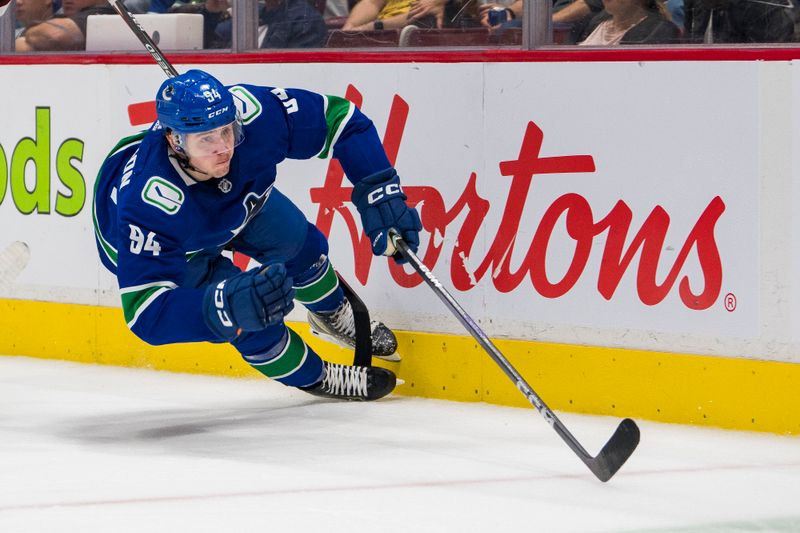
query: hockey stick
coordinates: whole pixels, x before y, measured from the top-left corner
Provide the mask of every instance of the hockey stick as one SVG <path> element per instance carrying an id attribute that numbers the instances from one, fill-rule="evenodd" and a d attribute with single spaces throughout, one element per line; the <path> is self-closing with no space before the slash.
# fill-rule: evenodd
<path id="1" fill-rule="evenodd" d="M 604 482 L 609 480 L 619 469 L 631 455 L 639 443 L 640 433 L 637 425 L 632 419 L 626 418 L 619 425 L 610 439 L 603 447 L 596 457 L 591 456 L 509 362 L 474 321 L 455 300 L 426 266 L 421 261 L 400 236 L 393 232 L 391 236 L 394 245 L 462 324 L 478 342 L 523 394 L 597 478 Z"/>
<path id="2" fill-rule="evenodd" d="M 4 284 L 12 282 L 22 271 L 26 267 L 30 257 L 30 251 L 28 245 L 20 241 L 15 241 L 8 245 L 0 254 L 0 284 Z"/>
<path id="3" fill-rule="evenodd" d="M 178 72 L 164 56 L 162 52 L 136 19 L 127 9 L 121 0 L 108 0 L 109 4 L 113 7 L 126 23 L 153 58 L 166 74 L 170 78 L 178 76 Z"/>
<path id="4" fill-rule="evenodd" d="M 366 306 L 340 274 L 336 273 L 340 286 L 351 306 L 353 311 L 356 336 L 354 355 L 354 366 L 371 366 L 372 362 L 372 345 L 370 321 L 369 313 Z"/>

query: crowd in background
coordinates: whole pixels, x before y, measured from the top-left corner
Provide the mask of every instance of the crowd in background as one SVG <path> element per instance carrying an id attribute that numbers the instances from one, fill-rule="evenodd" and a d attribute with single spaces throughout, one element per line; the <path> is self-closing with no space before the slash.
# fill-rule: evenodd
<path id="1" fill-rule="evenodd" d="M 586 46 L 605 46 L 630 44 L 779 43 L 800 41 L 800 0 L 531 0 L 552 1 L 556 43 Z M 262 48 L 320 48 L 332 45 L 331 34 L 377 35 L 383 32 L 395 32 L 400 39 L 418 30 L 475 31 L 489 36 L 520 35 L 522 26 L 524 0 L 419 0 L 260 0 L 258 45 Z M 87 19 L 90 15 L 115 13 L 106 0 L 16 0 L 17 33 L 15 43 L 17 52 L 81 50 L 85 47 Z M 204 15 L 204 48 L 229 48 L 233 39 L 230 0 L 179 1 L 173 0 L 124 0 L 132 13 L 198 13 Z"/>

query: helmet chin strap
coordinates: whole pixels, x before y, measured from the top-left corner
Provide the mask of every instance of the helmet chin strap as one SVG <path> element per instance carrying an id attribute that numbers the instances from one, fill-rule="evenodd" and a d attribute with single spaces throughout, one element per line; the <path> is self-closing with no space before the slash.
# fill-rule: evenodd
<path id="1" fill-rule="evenodd" d="M 173 138 L 168 143 L 171 154 L 170 157 L 174 157 L 182 169 L 189 172 L 193 172 L 207 176 L 210 178 L 216 178 L 208 173 L 197 168 L 190 163 L 187 155 L 180 145 L 176 143 L 178 148 L 172 143 L 177 141 Z M 173 135 L 171 131 L 168 135 Z"/>
<path id="2" fill-rule="evenodd" d="M 176 153 L 175 155 L 179 165 L 185 170 L 202 174 L 211 178 L 216 178 L 208 173 L 197 168 L 190 163 L 188 158 L 185 155 Z"/>

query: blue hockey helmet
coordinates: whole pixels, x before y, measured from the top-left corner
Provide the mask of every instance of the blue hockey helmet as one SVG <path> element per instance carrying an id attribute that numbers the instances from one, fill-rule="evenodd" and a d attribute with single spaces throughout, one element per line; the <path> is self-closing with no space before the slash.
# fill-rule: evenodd
<path id="1" fill-rule="evenodd" d="M 192 133 L 206 131 L 228 124 L 236 120 L 237 110 L 231 94 L 220 81 L 204 71 L 194 69 L 167 80 L 160 86 L 156 99 L 156 109 L 159 122 L 164 127 L 180 133 Z"/>
<path id="2" fill-rule="evenodd" d="M 182 153 L 186 135 L 210 131 L 233 124 L 234 130 L 234 146 L 242 142 L 243 138 L 242 124 L 233 97 L 226 87 L 216 78 L 204 71 L 193 69 L 165 81 L 160 87 L 156 96 L 156 108 L 158 120 L 162 128 L 169 129 L 175 134 L 176 149 Z"/>

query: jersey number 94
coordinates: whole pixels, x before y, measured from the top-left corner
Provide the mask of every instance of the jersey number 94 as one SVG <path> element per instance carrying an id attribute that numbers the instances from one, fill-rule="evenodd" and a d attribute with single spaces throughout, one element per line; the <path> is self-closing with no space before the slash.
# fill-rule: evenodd
<path id="1" fill-rule="evenodd" d="M 159 255 L 161 248 L 160 244 L 155 239 L 155 232 L 148 232 L 146 236 L 140 227 L 130 224 L 130 252 L 139 256 L 143 252 L 148 252 L 155 256 Z"/>

